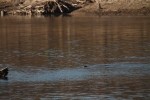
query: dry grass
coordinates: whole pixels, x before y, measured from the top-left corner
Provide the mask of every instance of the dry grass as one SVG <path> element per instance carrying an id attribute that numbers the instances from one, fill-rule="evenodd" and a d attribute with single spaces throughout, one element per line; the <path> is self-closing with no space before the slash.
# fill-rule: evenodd
<path id="1" fill-rule="evenodd" d="M 5 9 L 11 6 L 12 6 L 12 4 L 10 0 L 0 0 L 0 10 L 3 9 Z"/>

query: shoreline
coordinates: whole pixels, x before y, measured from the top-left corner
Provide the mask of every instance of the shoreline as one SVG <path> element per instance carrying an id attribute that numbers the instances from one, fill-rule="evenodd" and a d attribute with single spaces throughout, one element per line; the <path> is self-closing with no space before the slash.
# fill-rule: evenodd
<path id="1" fill-rule="evenodd" d="M 150 8 L 146 8 L 146 10 L 143 10 L 143 8 L 141 9 L 123 9 L 115 11 L 99 11 L 101 12 L 97 11 L 91 12 L 90 13 L 85 11 L 77 11 L 70 13 L 66 14 L 62 14 L 62 15 L 61 14 L 47 15 L 35 14 L 37 15 L 23 14 L 7 14 L 6 12 L 2 12 L 0 13 L 2 17 L 3 16 L 74 16 L 76 17 L 80 16 L 78 17 L 83 16 L 150 16 Z"/>
<path id="2" fill-rule="evenodd" d="M 150 8 L 144 8 L 144 11 L 143 8 L 140 9 L 122 9 L 115 11 L 99 11 L 101 12 L 97 11 L 92 12 L 82 11 L 76 11 L 71 13 L 65 14 L 58 14 L 46 15 L 38 14 L 34 15 L 28 14 L 22 14 L 23 12 L 19 14 L 12 14 L 12 13 L 10 14 L 6 12 L 5 13 L 5 9 L 2 13 L 2 11 L 0 11 L 0 16 L 57 16 L 55 17 L 60 16 L 70 16 L 74 17 L 87 16 L 150 16 Z"/>

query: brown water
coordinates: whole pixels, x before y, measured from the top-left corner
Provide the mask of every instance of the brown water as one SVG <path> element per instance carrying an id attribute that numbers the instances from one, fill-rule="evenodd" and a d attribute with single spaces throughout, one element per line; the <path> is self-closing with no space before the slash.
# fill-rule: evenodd
<path id="1" fill-rule="evenodd" d="M 72 100 L 150 100 L 150 17 L 28 17 L 9 16 L 5 17 L 0 17 L 0 69 L 7 66 L 10 70 L 8 77 L 8 80 L 0 80 L 0 100 L 19 100 L 17 99 L 26 100 Z"/>

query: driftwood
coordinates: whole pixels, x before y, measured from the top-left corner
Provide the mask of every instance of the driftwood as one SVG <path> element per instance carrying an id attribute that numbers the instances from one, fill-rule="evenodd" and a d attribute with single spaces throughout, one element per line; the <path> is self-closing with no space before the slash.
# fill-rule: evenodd
<path id="1" fill-rule="evenodd" d="M 9 2 L 3 1 L 5 2 L 0 2 L 0 10 L 3 10 L 12 6 L 13 5 Z"/>
<path id="2" fill-rule="evenodd" d="M 64 0 L 51 0 L 44 2 L 40 4 L 35 4 L 30 7 L 25 7 L 24 10 L 20 10 L 17 12 L 16 13 L 23 15 L 27 14 L 26 15 L 30 14 L 35 15 L 41 15 L 39 14 L 44 15 L 56 15 L 70 13 L 73 11 L 78 9 L 82 7 L 80 4 L 75 4 L 71 2 Z"/>
<path id="3" fill-rule="evenodd" d="M 62 14 L 69 13 L 77 9 L 81 8 L 81 6 L 79 6 L 70 2 L 69 2 L 62 0 L 56 0 L 58 1 L 55 0 L 53 1 L 48 1 L 44 6 L 44 13 L 42 14 Z"/>
<path id="4" fill-rule="evenodd" d="M 0 70 L 0 78 L 3 79 L 7 77 L 8 73 L 8 71 L 9 71 L 7 67 L 5 68 Z"/>
<path id="5" fill-rule="evenodd" d="M 24 7 L 20 6 L 18 10 L 15 10 L 9 13 L 23 15 L 53 15 L 58 14 L 56 15 L 61 14 L 71 13 L 73 11 L 78 9 L 82 7 L 81 5 L 77 4 L 75 4 L 71 2 L 64 0 L 51 0 L 44 2 L 31 5 Z"/>

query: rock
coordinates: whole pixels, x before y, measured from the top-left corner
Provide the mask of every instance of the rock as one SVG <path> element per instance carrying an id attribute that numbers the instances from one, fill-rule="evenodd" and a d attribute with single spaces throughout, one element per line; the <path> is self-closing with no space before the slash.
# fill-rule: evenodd
<path id="1" fill-rule="evenodd" d="M 9 71 L 7 67 L 5 68 L 0 70 L 0 78 L 4 78 L 8 75 L 8 71 Z"/>

